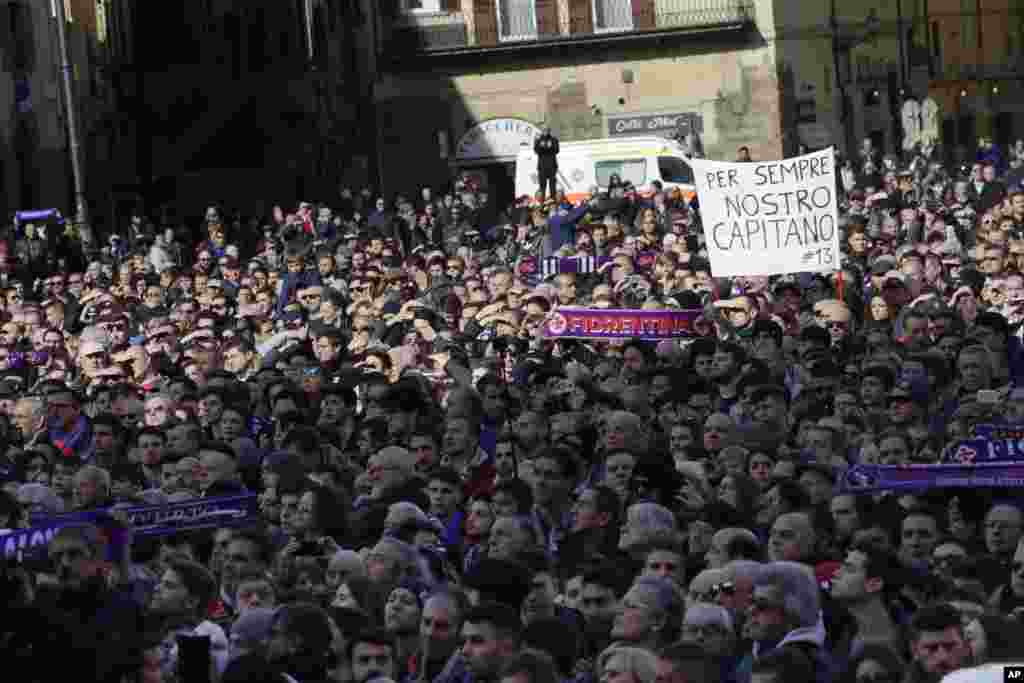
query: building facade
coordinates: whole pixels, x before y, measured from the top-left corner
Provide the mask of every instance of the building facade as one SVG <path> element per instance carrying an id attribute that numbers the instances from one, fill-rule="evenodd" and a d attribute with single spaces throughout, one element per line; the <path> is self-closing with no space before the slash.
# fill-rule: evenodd
<path id="1" fill-rule="evenodd" d="M 5 223 L 14 210 L 54 207 L 69 212 L 74 205 L 56 18 L 51 0 L 0 0 L 0 213 Z M 68 46 L 74 69 L 72 73 L 91 204 L 103 214 L 103 198 L 109 194 L 109 172 L 120 133 L 111 122 L 116 103 L 110 84 L 109 69 L 118 47 L 114 9 L 109 0 L 64 0 Z"/>
<path id="2" fill-rule="evenodd" d="M 503 199 L 510 199 L 514 150 L 546 124 L 564 141 L 642 134 L 697 133 L 708 157 L 735 158 L 739 146 L 749 146 L 754 158 L 777 158 L 794 146 L 780 89 L 781 78 L 775 45 L 760 29 L 774 26 L 773 2 L 760 0 L 396 0 L 377 15 L 377 76 L 373 93 L 377 119 L 379 161 L 383 190 L 413 192 L 419 183 L 444 181 L 457 172 L 477 174 Z"/>
<path id="3" fill-rule="evenodd" d="M 918 30 L 927 58 L 919 68 L 922 82 L 927 76 L 927 91 L 939 104 L 943 119 L 943 144 L 955 157 L 972 158 L 979 136 L 990 136 L 999 144 L 1006 145 L 1024 136 L 1024 90 L 1020 77 L 1024 70 L 1024 0 L 927 0 L 928 31 Z"/>
<path id="4" fill-rule="evenodd" d="M 291 204 L 301 199 L 328 200 L 337 196 L 340 182 L 365 183 L 371 171 L 366 151 L 360 151 L 370 120 L 361 103 L 368 101 L 360 54 L 351 36 L 364 30 L 369 19 L 354 3 L 308 0 L 256 3 L 239 0 L 217 0 L 203 3 L 132 3 L 130 15 L 135 47 L 122 69 L 123 110 L 135 123 L 138 144 L 133 161 L 151 213 L 162 213 L 167 221 L 201 215 L 204 205 L 215 201 L 247 215 L 269 215 L 272 203 Z"/>
<path id="5" fill-rule="evenodd" d="M 929 96 L 938 104 L 942 122 L 943 155 L 952 160 L 972 158 L 979 136 L 991 136 L 998 144 L 1007 145 L 1024 135 L 1024 93 L 1019 76 L 1024 70 L 1024 0 L 899 0 L 883 5 L 851 0 L 842 5 L 844 14 L 876 11 L 881 21 L 875 36 L 850 48 L 846 84 L 851 97 L 851 133 L 857 138 L 868 136 L 885 141 L 891 150 L 899 140 L 899 117 L 893 114 L 907 97 L 920 101 Z"/>

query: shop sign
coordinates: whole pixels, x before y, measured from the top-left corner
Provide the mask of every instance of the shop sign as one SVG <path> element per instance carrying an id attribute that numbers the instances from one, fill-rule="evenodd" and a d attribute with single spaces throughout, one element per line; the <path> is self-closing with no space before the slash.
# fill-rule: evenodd
<path id="1" fill-rule="evenodd" d="M 528 121 L 515 118 L 497 118 L 482 122 L 472 127 L 460 138 L 456 150 L 456 159 L 461 162 L 488 159 L 515 159 L 521 148 L 525 146 L 532 150 L 534 140 L 542 134 L 541 129 Z"/>
<path id="2" fill-rule="evenodd" d="M 679 112 L 679 113 L 611 115 L 607 117 L 609 137 L 619 137 L 649 135 L 654 135 L 671 138 L 677 135 L 684 135 L 692 131 L 699 134 L 703 132 L 703 119 L 701 114 L 694 112 Z"/>

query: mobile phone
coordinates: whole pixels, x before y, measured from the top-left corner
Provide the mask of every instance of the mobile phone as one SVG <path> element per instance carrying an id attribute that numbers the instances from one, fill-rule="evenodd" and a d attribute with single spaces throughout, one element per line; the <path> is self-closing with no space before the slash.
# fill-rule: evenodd
<path id="1" fill-rule="evenodd" d="M 207 636 L 194 636 L 178 635 L 177 639 L 179 656 L 178 657 L 178 668 L 179 678 L 190 683 L 210 683 L 211 677 L 211 638 Z"/>
<path id="2" fill-rule="evenodd" d="M 997 405 L 1000 401 L 1000 395 L 998 391 L 989 389 L 984 389 L 977 392 L 977 400 L 980 404 L 991 405 Z"/>

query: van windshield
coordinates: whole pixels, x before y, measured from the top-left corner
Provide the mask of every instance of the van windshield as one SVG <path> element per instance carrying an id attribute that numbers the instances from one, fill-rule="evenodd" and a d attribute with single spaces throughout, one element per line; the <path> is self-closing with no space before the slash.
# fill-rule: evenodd
<path id="1" fill-rule="evenodd" d="M 637 159 L 613 160 L 597 161 L 595 167 L 596 183 L 602 187 L 608 187 L 611 176 L 616 175 L 623 181 L 638 186 L 645 184 L 646 180 L 646 159 L 641 158 Z"/>
<path id="2" fill-rule="evenodd" d="M 693 184 L 694 180 L 694 176 L 691 167 L 684 159 L 676 157 L 658 157 L 659 170 L 662 180 L 666 182 L 685 184 Z"/>

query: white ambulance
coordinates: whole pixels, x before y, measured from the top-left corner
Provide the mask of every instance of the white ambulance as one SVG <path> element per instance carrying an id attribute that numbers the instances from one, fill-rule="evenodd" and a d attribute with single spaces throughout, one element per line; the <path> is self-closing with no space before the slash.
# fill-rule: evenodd
<path id="1" fill-rule="evenodd" d="M 688 199 L 695 194 L 693 174 L 682 147 L 674 141 L 656 136 L 636 136 L 561 143 L 558 158 L 558 189 L 564 191 L 571 202 L 589 198 L 593 187 L 607 188 L 611 176 L 616 175 L 624 182 L 631 182 L 643 196 L 653 193 L 652 181 L 659 180 L 666 191 L 678 187 Z M 539 189 L 536 155 L 532 149 L 523 146 L 518 153 L 515 172 L 515 193 L 517 197 L 535 196 Z"/>

